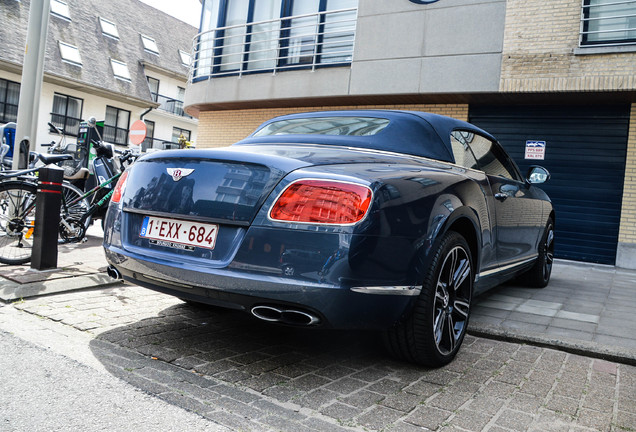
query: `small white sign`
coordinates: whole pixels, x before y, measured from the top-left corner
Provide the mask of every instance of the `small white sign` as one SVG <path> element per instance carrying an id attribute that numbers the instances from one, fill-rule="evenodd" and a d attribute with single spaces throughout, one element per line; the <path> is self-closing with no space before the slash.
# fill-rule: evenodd
<path id="1" fill-rule="evenodd" d="M 545 156 L 546 142 L 544 141 L 540 141 L 528 140 L 526 142 L 525 155 L 525 159 L 544 160 Z"/>

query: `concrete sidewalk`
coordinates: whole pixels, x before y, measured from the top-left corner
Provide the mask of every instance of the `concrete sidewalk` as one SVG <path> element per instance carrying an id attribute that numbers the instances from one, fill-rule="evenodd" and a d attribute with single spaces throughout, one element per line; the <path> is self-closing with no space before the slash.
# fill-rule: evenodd
<path id="1" fill-rule="evenodd" d="M 473 335 L 561 349 L 570 352 L 628 364 L 636 365 L 636 271 L 621 270 L 615 267 L 565 261 L 557 261 L 554 266 L 551 282 L 545 289 L 524 288 L 515 283 L 502 285 L 475 299 L 469 329 Z M 43 295 L 122 284 L 108 277 L 105 272 L 107 266 L 102 247 L 102 228 L 94 224 L 90 229 L 85 243 L 59 246 L 58 268 L 50 271 L 39 271 L 31 269 L 28 264 L 20 266 L 9 266 L 0 264 L 0 299 L 6 302 Z"/>

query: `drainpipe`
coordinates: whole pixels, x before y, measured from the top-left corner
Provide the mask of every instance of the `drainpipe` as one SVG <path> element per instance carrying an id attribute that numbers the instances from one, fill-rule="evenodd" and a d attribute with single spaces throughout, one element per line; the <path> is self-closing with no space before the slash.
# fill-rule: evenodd
<path id="1" fill-rule="evenodd" d="M 154 107 L 150 107 L 140 115 L 140 120 L 143 120 L 143 117 L 150 112 L 153 108 Z"/>

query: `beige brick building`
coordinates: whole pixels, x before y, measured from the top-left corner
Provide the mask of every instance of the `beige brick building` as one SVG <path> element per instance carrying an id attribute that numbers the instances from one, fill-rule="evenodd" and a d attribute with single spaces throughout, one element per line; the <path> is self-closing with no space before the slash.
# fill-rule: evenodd
<path id="1" fill-rule="evenodd" d="M 611 2 L 600 0 L 482 0 L 440 0 L 424 4 L 416 0 L 360 0 L 316 1 L 263 0 L 257 9 L 233 0 L 204 0 L 204 20 L 186 97 L 186 111 L 199 117 L 198 148 L 229 145 L 247 136 L 263 121 L 280 114 L 328 109 L 377 108 L 420 110 L 443 114 L 470 121 L 496 135 L 523 170 L 532 163 L 523 157 L 527 141 L 546 141 L 545 159 L 539 162 L 550 170 L 553 178 L 544 188 L 552 198 L 557 214 L 557 257 L 636 268 L 636 1 Z"/>

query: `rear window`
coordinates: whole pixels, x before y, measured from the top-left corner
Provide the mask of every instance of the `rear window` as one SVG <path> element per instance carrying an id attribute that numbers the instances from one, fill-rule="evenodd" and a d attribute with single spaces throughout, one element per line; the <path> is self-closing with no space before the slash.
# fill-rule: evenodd
<path id="1" fill-rule="evenodd" d="M 388 119 L 364 117 L 315 117 L 313 118 L 291 119 L 272 122 L 254 133 L 254 137 L 278 135 L 303 134 L 335 135 L 344 136 L 368 136 L 377 134 L 387 127 L 390 121 Z"/>

